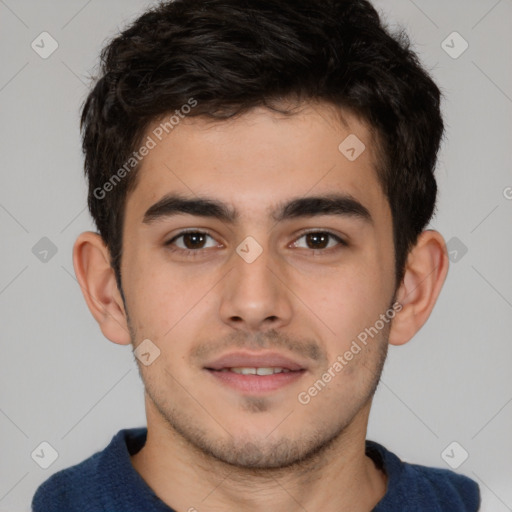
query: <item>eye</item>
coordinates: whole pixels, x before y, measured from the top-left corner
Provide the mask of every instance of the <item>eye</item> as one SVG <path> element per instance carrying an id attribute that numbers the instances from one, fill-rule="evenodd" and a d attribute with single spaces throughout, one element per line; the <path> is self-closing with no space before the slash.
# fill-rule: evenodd
<path id="1" fill-rule="evenodd" d="M 295 247 L 331 252 L 325 250 L 334 248 L 338 245 L 345 246 L 349 245 L 345 241 L 335 234 L 328 231 L 311 231 L 302 234 L 293 245 Z M 305 247 L 300 245 L 298 240 L 305 239 Z"/>
<path id="2" fill-rule="evenodd" d="M 180 233 L 164 244 L 167 246 L 173 251 L 188 253 L 194 253 L 206 248 L 218 246 L 212 236 L 205 232 L 199 231 L 185 231 Z M 204 244 L 209 237 L 212 241 L 209 246 Z"/>
<path id="3" fill-rule="evenodd" d="M 186 256 L 195 257 L 201 255 L 204 249 L 222 246 L 216 242 L 214 238 L 207 232 L 195 230 L 188 230 L 179 233 L 164 244 L 167 247 L 173 252 L 181 253 Z M 333 250 L 335 251 L 341 248 L 340 246 L 349 246 L 346 242 L 338 236 L 328 231 L 309 231 L 301 235 L 292 245 L 292 247 L 304 248 L 314 251 L 329 253 Z M 299 243 L 300 239 L 305 239 L 305 246 Z M 208 239 L 211 240 L 208 246 Z"/>

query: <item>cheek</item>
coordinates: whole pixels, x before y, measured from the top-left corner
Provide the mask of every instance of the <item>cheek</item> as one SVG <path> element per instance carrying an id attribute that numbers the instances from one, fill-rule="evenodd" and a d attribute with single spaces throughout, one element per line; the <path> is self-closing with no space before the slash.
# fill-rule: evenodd
<path id="1" fill-rule="evenodd" d="M 139 335 L 152 337 L 166 345 L 186 326 L 202 324 L 198 318 L 209 306 L 210 295 L 218 277 L 217 273 L 211 268 L 204 267 L 200 270 L 196 265 L 182 266 L 169 263 L 164 254 L 157 257 L 153 256 L 145 258 L 141 255 L 131 261 L 132 267 L 127 266 L 127 274 L 132 277 L 129 280 L 129 291 L 127 298 L 130 315 Z"/>
<path id="2" fill-rule="evenodd" d="M 170 275 L 169 269 L 156 260 L 150 260 L 140 255 L 133 255 L 125 264 L 123 278 L 123 284 L 131 320 L 139 333 L 145 336 L 161 337 L 169 329 L 169 325 L 180 312 L 183 301 L 184 288 L 177 276 Z"/>
<path id="3" fill-rule="evenodd" d="M 320 280 L 316 279 L 304 284 L 303 293 L 311 307 L 321 321 L 328 327 L 325 331 L 329 340 L 331 357 L 336 356 L 345 350 L 358 335 L 366 329 L 374 325 L 381 315 L 387 310 L 391 296 L 390 280 L 375 262 L 366 262 L 362 258 L 358 265 L 338 269 Z"/>

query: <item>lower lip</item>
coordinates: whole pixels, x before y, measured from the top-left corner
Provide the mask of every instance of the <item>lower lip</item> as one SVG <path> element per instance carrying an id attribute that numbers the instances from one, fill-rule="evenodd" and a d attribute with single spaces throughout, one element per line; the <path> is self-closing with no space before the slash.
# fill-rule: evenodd
<path id="1" fill-rule="evenodd" d="M 253 394 L 258 393 L 262 393 L 274 391 L 284 387 L 296 381 L 302 377 L 306 370 L 292 371 L 284 373 L 278 373 L 270 375 L 260 376 L 252 374 L 248 375 L 238 374 L 234 372 L 225 372 L 221 371 L 207 370 L 211 375 L 223 384 L 241 392 L 245 392 Z"/>

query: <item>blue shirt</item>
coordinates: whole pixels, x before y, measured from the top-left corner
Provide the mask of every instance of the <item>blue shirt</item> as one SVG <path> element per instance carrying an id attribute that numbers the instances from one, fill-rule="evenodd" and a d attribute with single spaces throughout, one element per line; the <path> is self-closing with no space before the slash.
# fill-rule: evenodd
<path id="1" fill-rule="evenodd" d="M 38 487 L 32 501 L 32 512 L 175 512 L 161 500 L 146 483 L 132 465 L 130 456 L 140 450 L 146 442 L 147 428 L 121 429 L 112 439 L 108 446 L 80 463 L 55 473 Z M 371 512 L 477 512 L 480 507 L 480 491 L 477 483 L 469 478 L 446 469 L 434 468 L 402 462 L 398 457 L 376 442 L 366 440 L 366 452 L 388 475 L 387 493 Z"/>

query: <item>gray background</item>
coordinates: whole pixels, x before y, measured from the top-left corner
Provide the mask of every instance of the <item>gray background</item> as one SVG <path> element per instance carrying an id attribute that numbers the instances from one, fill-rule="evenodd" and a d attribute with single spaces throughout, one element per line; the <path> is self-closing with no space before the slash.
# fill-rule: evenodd
<path id="1" fill-rule="evenodd" d="M 129 347 L 116 345 L 105 339 L 87 309 L 74 275 L 71 254 L 73 242 L 81 231 L 94 229 L 87 210 L 78 125 L 78 111 L 87 91 L 87 77 L 94 69 L 102 43 L 152 2 L 129 0 L 18 1 L 0 0 L 0 130 L 1 155 L 0 232 L 2 243 L 0 274 L 1 347 L 0 368 L 0 511 L 27 512 L 35 488 L 52 473 L 81 461 L 106 445 L 119 429 L 145 425 L 142 385 Z M 376 0 L 375 5 L 393 27 L 398 22 L 407 29 L 417 52 L 445 94 L 444 111 L 447 131 L 438 166 L 439 211 L 431 226 L 443 234 L 453 252 L 448 278 L 431 318 L 410 344 L 391 348 L 370 419 L 368 438 L 382 443 L 406 461 L 449 468 L 441 454 L 455 440 L 458 444 L 445 460 L 458 461 L 464 448 L 470 457 L 456 470 L 480 482 L 485 512 L 512 511 L 512 342 L 512 229 L 512 151 L 512 35 L 512 1 Z M 49 32 L 60 46 L 51 56 L 43 60 L 30 46 L 43 30 Z M 30 456 L 44 440 L 57 450 L 59 458 L 44 470 Z M 470 44 L 467 50 L 455 59 L 444 50 L 441 43 L 455 30 Z M 461 51 L 462 39 L 447 38 L 451 53 Z M 45 254 L 48 245 L 47 237 L 58 252 Z"/>

